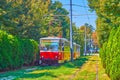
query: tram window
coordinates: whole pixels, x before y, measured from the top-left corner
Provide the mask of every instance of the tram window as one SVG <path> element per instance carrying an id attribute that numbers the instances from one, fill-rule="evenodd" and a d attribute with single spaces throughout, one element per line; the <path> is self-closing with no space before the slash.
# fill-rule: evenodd
<path id="1" fill-rule="evenodd" d="M 47 51 L 47 47 L 45 46 L 41 46 L 40 49 L 42 51 Z"/>
<path id="2" fill-rule="evenodd" d="M 58 43 L 51 43 L 50 49 L 51 47 L 52 51 L 58 51 Z"/>
<path id="3" fill-rule="evenodd" d="M 58 51 L 58 47 L 59 46 L 55 45 L 52 47 L 52 51 Z"/>
<path id="4" fill-rule="evenodd" d="M 59 47 L 58 43 L 55 42 L 51 42 L 47 43 L 49 42 L 45 42 L 41 45 L 40 50 L 43 51 L 58 51 L 58 47 Z"/>

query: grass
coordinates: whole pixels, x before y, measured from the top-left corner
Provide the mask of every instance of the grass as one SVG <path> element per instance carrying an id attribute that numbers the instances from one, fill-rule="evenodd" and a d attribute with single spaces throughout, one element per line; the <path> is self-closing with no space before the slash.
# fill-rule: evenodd
<path id="1" fill-rule="evenodd" d="M 69 76 L 73 74 L 73 72 L 74 74 L 76 70 L 85 63 L 88 59 L 88 57 L 82 57 L 78 59 L 73 61 L 74 62 L 68 62 L 60 66 L 51 66 L 43 67 L 37 66 L 31 67 L 27 69 L 18 70 L 14 71 L 4 72 L 6 73 L 0 73 L 0 79 L 11 79 L 11 78 L 15 80 L 34 80 L 32 79 L 37 80 L 65 80 L 69 79 Z"/>
<path id="2" fill-rule="evenodd" d="M 97 62 L 98 70 L 98 80 L 110 80 L 108 76 L 105 73 L 105 71 L 101 64 L 100 59 L 98 56 L 86 56 L 84 57 L 80 57 L 79 59 L 72 61 L 74 62 L 69 62 L 62 64 L 64 65 L 56 66 L 48 66 L 44 67 L 36 66 L 30 67 L 26 69 L 17 70 L 15 71 L 11 71 L 3 73 L 0 73 L 0 80 L 2 79 L 5 80 L 3 79 L 8 80 L 8 79 L 19 80 L 95 80 L 96 78 L 96 64 Z"/>

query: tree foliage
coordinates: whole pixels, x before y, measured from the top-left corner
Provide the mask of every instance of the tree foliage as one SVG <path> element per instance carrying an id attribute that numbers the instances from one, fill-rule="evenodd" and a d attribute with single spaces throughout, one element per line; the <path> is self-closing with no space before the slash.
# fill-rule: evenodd
<path id="1" fill-rule="evenodd" d="M 51 31 L 50 30 L 51 34 L 58 36 L 60 35 L 65 38 L 69 38 L 69 32 L 70 20 L 68 16 L 67 15 L 69 14 L 67 10 L 62 7 L 62 3 L 58 2 L 60 1 L 55 1 L 55 2 L 50 4 L 49 8 L 49 12 L 52 13 L 52 17 L 53 17 L 51 21 L 50 27 Z M 55 31 L 54 33 L 52 32 Z"/>
<path id="2" fill-rule="evenodd" d="M 120 7 L 119 0 L 97 0 L 99 1 L 93 0 L 88 0 L 89 4 L 89 5 L 91 9 L 96 11 L 98 17 L 96 22 L 97 26 L 97 32 L 99 41 L 100 47 L 104 44 L 103 43 L 107 41 L 111 30 L 114 26 L 115 28 L 119 26 L 120 24 L 120 16 L 119 18 L 120 14 Z"/>
<path id="3" fill-rule="evenodd" d="M 50 36 L 51 35 L 58 36 L 62 35 L 62 37 L 69 38 L 69 26 L 70 20 L 68 16 L 67 15 L 69 14 L 67 10 L 61 6 L 63 4 L 58 1 L 53 2 L 50 0 L 16 0 L 0 0 L 0 29 L 3 30 L 4 30 L 14 35 L 18 36 L 22 38 L 27 38 L 32 39 L 39 40 L 40 37 Z"/>
<path id="4" fill-rule="evenodd" d="M 120 51 L 120 45 L 119 47 L 120 43 L 120 40 L 119 42 L 120 36 L 119 38 L 120 32 L 120 4 L 119 0 L 97 0 L 99 1 L 93 0 L 87 0 L 89 1 L 89 5 L 93 11 L 94 10 L 95 10 L 98 16 L 96 23 L 97 25 L 97 31 L 99 42 L 101 48 L 100 55 L 101 56 L 103 65 L 106 69 L 106 73 L 110 76 L 111 80 L 118 80 L 120 79 L 119 74 L 120 76 L 120 63 L 119 65 L 120 61 L 120 53 L 119 55 Z"/>
<path id="5" fill-rule="evenodd" d="M 84 51 L 85 43 L 85 27 L 86 29 L 86 38 L 87 42 L 86 40 L 88 46 L 88 43 L 90 43 L 91 36 L 93 32 L 93 26 L 86 23 L 82 26 L 79 27 L 81 28 L 76 28 L 75 23 L 73 26 L 73 38 L 74 42 L 77 42 L 75 43 L 80 44 L 81 48 L 80 46 L 81 51 L 81 55 L 83 55 Z"/>
<path id="6" fill-rule="evenodd" d="M 116 28 L 118 29 L 114 29 L 114 27 L 110 33 L 110 36 L 108 40 L 109 41 L 104 43 L 102 48 L 100 52 L 100 55 L 102 59 L 102 62 L 105 69 L 106 67 L 106 73 L 110 76 L 111 80 L 119 80 L 120 78 L 119 74 L 120 76 L 120 67 L 119 69 L 120 65 L 120 59 L 119 61 L 120 57 L 120 53 L 119 55 L 120 51 L 119 48 L 120 50 L 120 39 L 119 41 L 120 37 L 119 34 L 120 36 L 120 27 Z"/>
<path id="7" fill-rule="evenodd" d="M 0 27 L 1 33 L 0 38 L 2 41 L 0 42 L 0 46 L 1 44 L 2 48 L 0 48 L 0 69 L 5 69 L 10 68 L 10 69 L 19 67 L 23 65 L 28 65 L 35 61 L 37 55 L 39 57 L 36 53 L 37 50 L 38 52 L 38 45 L 34 40 L 38 41 L 40 37 L 54 36 L 63 37 L 68 39 L 69 40 L 70 29 L 69 31 L 70 24 L 70 19 L 68 15 L 69 13 L 66 9 L 62 7 L 62 3 L 61 3 L 58 1 L 52 2 L 52 0 L 0 0 Z M 78 36 L 74 36 L 75 40 L 79 45 L 80 41 L 83 38 L 79 38 L 79 34 Z M 74 23 L 73 25 L 73 29 L 79 31 L 76 27 Z M 2 31 L 6 31 L 8 33 L 2 32 Z M 9 52 L 9 56 L 8 57 L 7 52 Z M 13 35 L 6 34 L 9 33 Z M 35 39 L 33 40 L 28 40 L 30 39 Z M 5 35 L 2 34 L 5 33 Z M 2 63 L 3 61 L 4 63 L 4 64 Z M 14 63 L 12 62 L 15 61 Z M 22 57 L 24 58 L 21 58 Z"/>
<path id="8" fill-rule="evenodd" d="M 46 1 L 38 0 L 16 0 L 18 1 L 14 0 L 0 0 L 1 18 L 0 16 L 1 22 L 1 29 L 4 30 L 5 30 L 10 33 L 14 35 L 20 36 L 20 37 L 24 38 L 28 38 L 37 39 L 35 40 L 39 39 L 39 38 L 42 34 L 41 30 L 45 27 L 46 23 L 45 25 L 46 18 L 45 20 L 43 17 L 48 11 L 48 7 L 50 3 L 50 0 L 44 0 Z"/>

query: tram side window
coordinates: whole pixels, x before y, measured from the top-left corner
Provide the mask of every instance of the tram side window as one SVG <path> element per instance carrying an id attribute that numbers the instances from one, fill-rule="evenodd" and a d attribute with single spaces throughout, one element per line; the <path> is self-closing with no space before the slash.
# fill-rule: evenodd
<path id="1" fill-rule="evenodd" d="M 64 43 L 62 43 L 62 51 L 64 51 Z"/>
<path id="2" fill-rule="evenodd" d="M 77 47 L 77 52 L 80 52 L 80 47 Z"/>
<path id="3" fill-rule="evenodd" d="M 70 46 L 69 43 L 70 42 L 65 42 L 64 47 L 64 51 L 70 51 L 70 47 L 68 46 Z"/>

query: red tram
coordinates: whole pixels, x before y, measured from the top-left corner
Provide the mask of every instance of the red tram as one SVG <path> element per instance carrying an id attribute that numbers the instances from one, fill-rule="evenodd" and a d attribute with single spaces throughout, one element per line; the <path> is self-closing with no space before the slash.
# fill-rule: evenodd
<path id="1" fill-rule="evenodd" d="M 53 64 L 62 63 L 66 61 L 69 61 L 70 59 L 70 43 L 67 39 L 63 38 L 53 37 L 46 37 L 44 38 L 40 38 L 40 57 L 39 64 L 46 64 L 50 65 Z M 73 45 L 74 47 L 74 59 L 78 58 L 80 55 L 80 46 L 79 45 L 74 43 Z"/>

